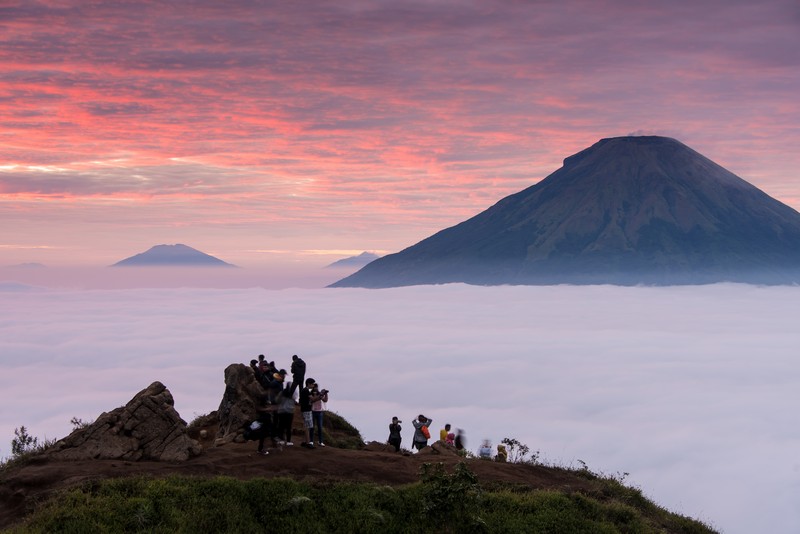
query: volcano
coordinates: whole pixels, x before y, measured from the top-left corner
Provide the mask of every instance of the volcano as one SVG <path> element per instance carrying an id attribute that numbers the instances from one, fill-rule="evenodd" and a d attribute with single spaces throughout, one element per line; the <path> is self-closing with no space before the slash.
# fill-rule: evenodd
<path id="1" fill-rule="evenodd" d="M 675 139 L 653 136 L 605 138 L 588 148 L 565 159 L 562 167 L 535 185 L 503 199 L 485 211 L 453 227 L 441 231 L 400 252 L 384 256 L 330 286 L 375 288 L 458 282 L 482 285 L 517 284 L 537 285 L 564 284 L 668 285 L 713 283 L 722 281 L 767 284 L 800 283 L 800 214 Z"/>
<path id="2" fill-rule="evenodd" d="M 236 267 L 236 266 L 183 244 L 176 244 L 172 245 L 161 244 L 152 247 L 146 251 L 115 263 L 110 267 L 168 267 L 172 266 L 191 267 Z"/>

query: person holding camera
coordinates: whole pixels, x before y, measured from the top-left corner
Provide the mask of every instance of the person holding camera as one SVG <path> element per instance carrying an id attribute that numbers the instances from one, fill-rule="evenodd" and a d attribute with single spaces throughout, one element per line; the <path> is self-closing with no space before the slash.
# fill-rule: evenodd
<path id="1" fill-rule="evenodd" d="M 318 445 L 321 447 L 325 447 L 323 440 L 323 431 L 322 427 L 323 423 L 323 415 L 326 409 L 326 403 L 328 400 L 328 395 L 329 391 L 325 389 L 320 390 L 318 384 L 315 383 L 312 389 L 311 395 L 312 403 L 312 419 L 314 428 L 316 428 L 318 433 Z M 314 430 L 312 427 L 312 441 L 313 443 L 313 434 Z"/>
<path id="2" fill-rule="evenodd" d="M 402 439 L 401 432 L 402 428 L 401 425 L 402 421 L 400 421 L 396 416 L 392 418 L 392 421 L 389 426 L 389 433 L 388 444 L 393 446 L 395 448 L 395 452 L 399 452 Z"/>

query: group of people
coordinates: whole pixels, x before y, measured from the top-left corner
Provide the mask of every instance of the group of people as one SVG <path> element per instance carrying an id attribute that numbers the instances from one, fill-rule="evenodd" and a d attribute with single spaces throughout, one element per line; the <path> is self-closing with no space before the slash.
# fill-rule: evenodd
<path id="1" fill-rule="evenodd" d="M 433 420 L 420 413 L 412 422 L 415 429 L 412 441 L 412 449 L 422 450 L 428 445 L 428 441 L 431 437 L 430 428 Z M 448 423 L 440 431 L 439 440 L 447 445 L 454 447 L 457 451 L 462 451 L 465 447 L 465 440 L 463 432 L 460 428 L 455 432 L 451 432 L 452 426 Z M 402 439 L 401 433 L 402 429 L 401 422 L 397 417 L 393 417 L 389 427 L 389 437 L 387 442 L 394 447 L 396 452 L 400 450 Z"/>
<path id="2" fill-rule="evenodd" d="M 481 446 L 478 451 L 479 458 L 486 459 L 492 459 L 492 448 L 491 441 L 487 439 L 488 440 L 484 440 Z M 497 445 L 497 453 L 494 459 L 499 462 L 506 462 L 508 459 L 508 452 L 505 445 L 501 443 Z"/>
<path id="3" fill-rule="evenodd" d="M 412 440 L 412 449 L 421 450 L 427 446 L 431 436 L 430 430 L 433 420 L 420 413 L 412 422 L 414 433 Z M 447 423 L 440 429 L 438 441 L 459 451 L 463 451 L 466 446 L 464 432 L 460 428 L 453 432 L 451 424 Z M 401 422 L 397 417 L 393 417 L 389 427 L 389 436 L 387 441 L 389 445 L 393 446 L 396 452 L 400 451 L 402 440 L 401 433 L 402 429 Z M 492 459 L 492 446 L 490 440 L 484 440 L 478 451 L 478 457 L 485 459 Z M 497 453 L 494 459 L 499 462 L 507 462 L 508 454 L 505 444 L 497 444 Z"/>
<path id="4" fill-rule="evenodd" d="M 246 439 L 258 440 L 258 453 L 267 456 L 268 452 L 264 447 L 264 441 L 270 437 L 277 446 L 293 446 L 292 429 L 299 388 L 299 401 L 305 435 L 301 446 L 312 449 L 316 447 L 314 443 L 316 434 L 318 446 L 324 447 L 323 436 L 323 420 L 329 393 L 328 389 L 321 389 L 313 378 L 305 378 L 307 364 L 298 356 L 293 354 L 290 369 L 292 381 L 286 381 L 287 374 L 286 370 L 277 368 L 274 361 L 267 361 L 264 355 L 259 355 L 257 360 L 251 360 L 250 365 L 256 380 L 264 391 L 263 405 L 258 408 L 258 418 L 247 425 L 244 431 Z"/>

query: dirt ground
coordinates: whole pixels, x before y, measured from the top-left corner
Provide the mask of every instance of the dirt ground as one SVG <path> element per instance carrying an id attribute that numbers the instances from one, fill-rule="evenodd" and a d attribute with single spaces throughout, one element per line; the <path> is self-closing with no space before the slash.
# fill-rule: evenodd
<path id="1" fill-rule="evenodd" d="M 418 482 L 420 466 L 426 462 L 442 462 L 451 468 L 461 459 L 457 456 L 432 452 L 415 454 L 365 450 L 338 449 L 330 446 L 311 450 L 297 445 L 270 450 L 269 456 L 257 455 L 255 442 L 232 443 L 216 447 L 209 441 L 201 455 L 180 463 L 143 461 L 133 462 L 114 460 L 56 461 L 43 456 L 35 457 L 24 465 L 10 468 L 0 476 L 0 528 L 4 529 L 19 521 L 40 502 L 59 490 L 74 487 L 88 481 L 110 478 L 141 475 L 163 477 L 172 475 L 205 477 L 226 476 L 242 479 L 261 477 L 285 477 L 308 481 L 347 481 L 399 485 Z M 589 489 L 589 481 L 573 474 L 548 467 L 498 463 L 492 461 L 472 459 L 468 461 L 470 469 L 476 473 L 482 484 L 496 482 L 535 488 L 577 491 Z"/>

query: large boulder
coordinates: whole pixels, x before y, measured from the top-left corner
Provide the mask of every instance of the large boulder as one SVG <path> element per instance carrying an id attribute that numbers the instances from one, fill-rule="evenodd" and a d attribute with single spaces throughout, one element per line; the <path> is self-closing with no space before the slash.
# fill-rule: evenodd
<path id="1" fill-rule="evenodd" d="M 233 441 L 242 441 L 242 430 L 245 424 L 258 418 L 258 408 L 264 406 L 265 392 L 256 379 L 253 371 L 250 367 L 240 363 L 228 365 L 224 372 L 225 390 L 218 409 L 219 427 L 216 444 L 221 444 Z"/>
<path id="2" fill-rule="evenodd" d="M 188 436 L 186 423 L 174 408 L 174 400 L 169 390 L 161 382 L 155 382 L 140 392 L 125 406 L 100 415 L 92 424 L 74 431 L 55 445 L 48 453 L 60 459 L 71 460 L 102 459 L 183 461 L 202 452 L 200 445 Z"/>

